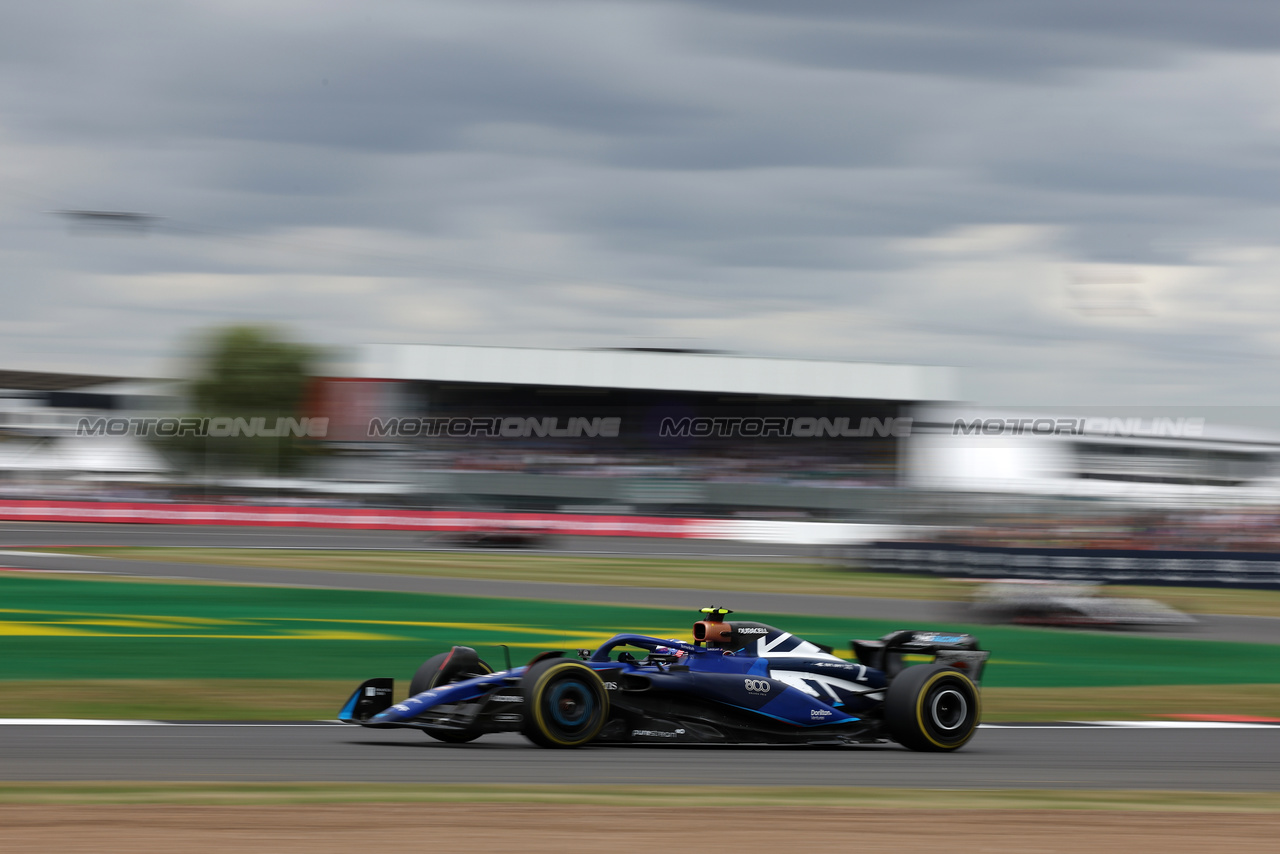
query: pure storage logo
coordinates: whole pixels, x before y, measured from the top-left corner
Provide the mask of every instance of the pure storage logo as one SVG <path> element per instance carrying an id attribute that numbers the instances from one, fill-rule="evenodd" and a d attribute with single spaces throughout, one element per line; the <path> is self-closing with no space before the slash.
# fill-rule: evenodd
<path id="1" fill-rule="evenodd" d="M 767 438 L 772 437 L 815 438 L 828 437 L 857 438 L 886 437 L 903 438 L 911 435 L 912 417 L 862 418 L 856 421 L 847 417 L 686 417 L 678 419 L 665 416 L 659 424 L 659 436 L 684 438 L 729 437 Z"/>
<path id="2" fill-rule="evenodd" d="M 265 417 L 151 418 L 85 418 L 78 419 L 76 436 L 157 436 L 164 437 L 187 436 L 220 438 L 241 437 L 283 438 L 287 437 L 326 438 L 329 421 L 328 417 L 278 418 L 269 426 Z"/>
<path id="3" fill-rule="evenodd" d="M 1205 418 L 1164 417 L 1132 418 L 1085 417 L 1081 418 L 1015 418 L 955 419 L 950 434 L 957 436 L 979 435 L 988 436 L 1027 435 L 1087 435 L 1120 437 L 1201 438 L 1204 434 Z"/>
<path id="4" fill-rule="evenodd" d="M 563 420 L 553 417 L 509 417 L 400 418 L 370 419 L 366 435 L 371 438 L 398 437 L 425 437 L 572 438 L 615 438 L 619 436 L 621 417 L 570 417 Z"/>

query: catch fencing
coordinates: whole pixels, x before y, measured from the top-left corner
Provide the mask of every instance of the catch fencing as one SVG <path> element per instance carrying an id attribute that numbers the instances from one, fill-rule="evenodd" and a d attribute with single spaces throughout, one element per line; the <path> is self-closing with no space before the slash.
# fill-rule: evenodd
<path id="1" fill-rule="evenodd" d="M 862 555 L 867 567 L 876 571 L 930 574 L 953 578 L 1004 578 L 1055 581 L 1071 581 L 1142 585 L 1215 586 L 1280 590 L 1280 554 L 1245 552 L 1006 547 L 988 547 L 959 544 L 880 541 L 867 546 Z"/>

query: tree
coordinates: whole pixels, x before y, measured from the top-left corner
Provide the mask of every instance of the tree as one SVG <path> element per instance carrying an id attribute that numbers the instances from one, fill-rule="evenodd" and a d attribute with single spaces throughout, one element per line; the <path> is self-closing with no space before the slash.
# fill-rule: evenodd
<path id="1" fill-rule="evenodd" d="M 274 329 L 250 326 L 234 326 L 215 331 L 206 341 L 199 360 L 198 374 L 192 385 L 192 402 L 199 411 L 291 417 L 298 414 L 308 387 L 317 353 L 310 347 L 290 341 Z"/>
<path id="2" fill-rule="evenodd" d="M 206 336 L 198 349 L 195 375 L 190 385 L 190 402 L 198 418 L 262 419 L 268 430 L 274 427 L 278 419 L 301 418 L 319 353 L 315 348 L 289 340 L 281 331 L 269 327 L 233 326 L 215 330 Z M 314 451 L 315 440 L 293 436 L 211 436 L 179 438 L 168 447 L 187 459 L 188 466 L 209 471 L 250 471 L 269 474 L 290 474 L 297 471 L 308 454 Z"/>

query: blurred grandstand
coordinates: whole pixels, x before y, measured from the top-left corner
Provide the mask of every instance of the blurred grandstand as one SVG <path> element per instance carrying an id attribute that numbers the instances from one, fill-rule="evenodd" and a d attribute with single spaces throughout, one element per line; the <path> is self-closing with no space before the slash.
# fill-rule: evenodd
<path id="1" fill-rule="evenodd" d="M 179 415 L 185 410 L 180 383 L 34 373 L 0 375 L 0 497 L 152 498 L 347 504 L 354 503 L 425 507 L 466 506 L 518 510 L 570 509 L 725 515 L 743 510 L 782 517 L 839 516 L 876 511 L 882 502 L 869 493 L 898 489 L 901 451 L 909 410 L 923 400 L 945 400 L 952 395 L 952 372 L 942 368 L 767 359 L 672 351 L 567 351 L 408 345 L 370 348 L 348 375 L 316 378 L 309 414 L 330 419 L 324 450 L 303 476 L 285 478 L 261 471 L 237 471 L 177 463 L 147 436 L 77 436 L 83 419 Z M 523 435 L 497 435 L 502 418 L 534 423 Z M 457 435 L 447 426 L 461 421 L 494 426 Z M 567 428 L 580 419 L 586 423 L 574 436 Z"/>
<path id="2" fill-rule="evenodd" d="M 322 380 L 318 387 L 321 410 L 331 415 L 329 478 L 355 480 L 371 464 L 392 467 L 420 504 L 434 504 L 463 497 L 486 506 L 519 509 L 610 509 L 651 513 L 839 517 L 883 512 L 885 492 L 898 491 L 904 434 L 912 408 L 924 401 L 948 400 L 953 394 L 953 373 L 946 368 L 753 358 L 710 353 L 645 350 L 574 351 L 405 345 L 370 348 L 354 376 Z M 495 437 L 492 431 L 524 421 L 539 426 Z M 578 423 L 580 435 L 556 436 Z M 614 427 L 589 436 L 591 424 Z"/>
<path id="3" fill-rule="evenodd" d="M 1275 550 L 1280 494 L 1280 433 L 1221 424 L 1214 418 L 1080 421 L 1078 430 L 1035 430 L 1042 416 L 979 410 L 957 404 L 955 371 L 940 367 L 772 359 L 672 350 L 559 350 L 421 345 L 380 345 L 367 348 L 347 367 L 314 380 L 304 416 L 328 418 L 328 429 L 306 471 L 286 477 L 269 470 L 233 470 L 208 459 L 178 462 L 149 436 L 78 435 L 84 418 L 176 417 L 185 411 L 184 387 L 179 381 L 0 371 L 0 498 L 171 501 L 665 515 L 690 517 L 873 522 L 915 526 L 919 539 L 1024 546 Z M 1059 425 L 1075 417 L 1043 416 Z"/>

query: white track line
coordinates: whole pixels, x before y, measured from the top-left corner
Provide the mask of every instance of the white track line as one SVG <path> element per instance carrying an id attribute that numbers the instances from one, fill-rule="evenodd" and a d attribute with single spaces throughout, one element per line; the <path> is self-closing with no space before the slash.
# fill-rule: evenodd
<path id="1" fill-rule="evenodd" d="M 1238 721 L 1094 721 L 1092 722 L 1068 722 L 1072 723 L 1089 723 L 1095 726 L 1121 728 L 1192 729 L 1256 729 L 1277 728 L 1277 723 Z"/>
<path id="2" fill-rule="evenodd" d="M 30 718 L 0 718 L 0 726 L 162 726 L 236 728 L 255 727 L 309 727 L 342 725 L 340 721 L 331 720 L 299 722 L 175 721 L 149 720 L 74 719 Z"/>
<path id="3" fill-rule="evenodd" d="M 55 552 L 51 551 L 47 552 L 35 552 L 15 550 L 0 550 L 0 556 L 44 557 L 80 557 L 83 555 L 76 555 L 69 553 Z"/>
<path id="4" fill-rule="evenodd" d="M 15 726 L 159 726 L 167 724 L 160 721 L 137 720 L 84 719 L 4 718 L 0 720 L 0 725 Z"/>
<path id="5" fill-rule="evenodd" d="M 0 718 L 0 726 L 163 726 L 232 728 L 295 727 L 339 726 L 344 724 L 335 720 L 322 720 L 298 722 L 180 721 L 143 720 L 28 718 Z M 1280 724 L 1257 722 L 1175 721 L 1068 721 L 1059 723 L 991 724 L 980 724 L 979 729 L 1098 729 L 1272 729 L 1280 731 Z"/>

